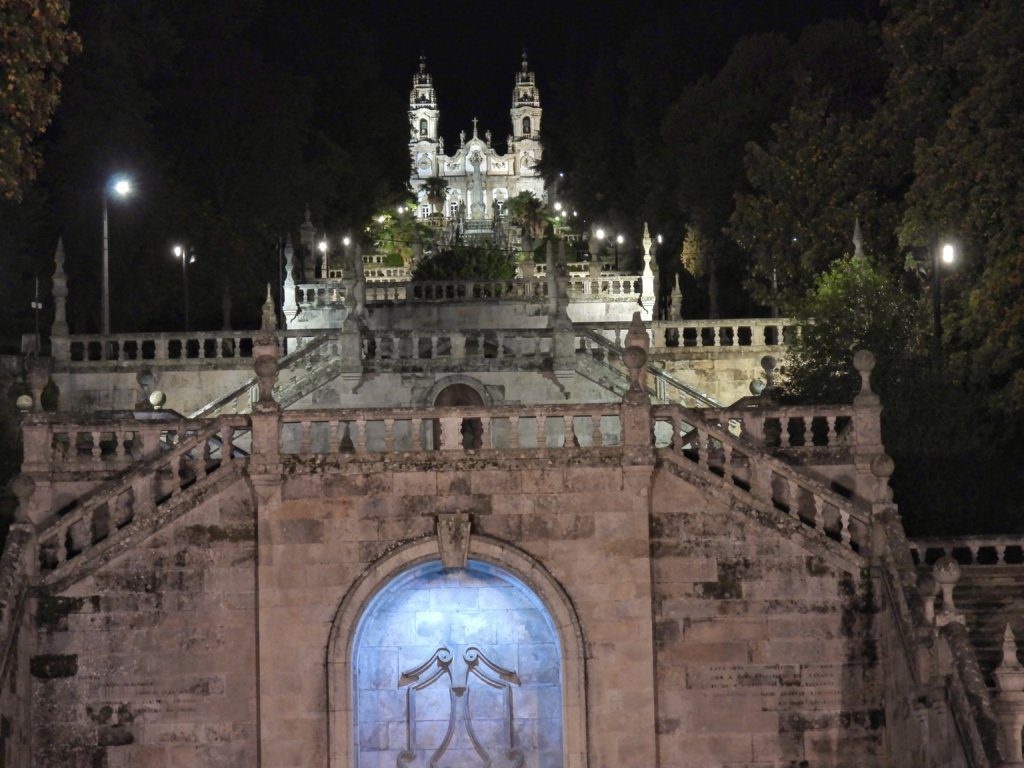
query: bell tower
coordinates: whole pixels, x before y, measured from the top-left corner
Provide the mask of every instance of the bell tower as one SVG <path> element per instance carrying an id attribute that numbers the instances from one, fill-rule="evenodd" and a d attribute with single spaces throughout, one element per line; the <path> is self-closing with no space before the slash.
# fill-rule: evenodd
<path id="1" fill-rule="evenodd" d="M 409 104 L 410 139 L 409 143 L 412 168 L 412 179 L 421 179 L 437 175 L 438 131 L 439 112 L 431 75 L 426 70 L 425 56 L 420 56 L 419 71 L 414 75 Z"/>
<path id="2" fill-rule="evenodd" d="M 535 75 L 529 68 L 525 50 L 522 55 L 521 71 L 517 73 L 513 93 L 511 115 L 513 131 L 513 139 L 518 142 L 525 139 L 537 142 L 539 147 L 539 138 L 542 112 L 539 94 L 536 84 Z"/>

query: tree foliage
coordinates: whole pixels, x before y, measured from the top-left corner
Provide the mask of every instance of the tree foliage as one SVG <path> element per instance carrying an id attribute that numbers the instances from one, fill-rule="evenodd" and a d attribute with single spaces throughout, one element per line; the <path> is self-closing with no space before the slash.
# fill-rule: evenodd
<path id="1" fill-rule="evenodd" d="M 835 261 L 828 270 L 819 276 L 812 288 L 796 306 L 795 318 L 802 331 L 787 352 L 787 362 L 782 371 L 783 387 L 787 394 L 803 401 L 822 402 L 844 402 L 856 391 L 859 379 L 852 366 L 852 356 L 858 349 L 869 349 L 876 355 L 876 383 L 883 394 L 894 386 L 897 379 L 920 364 L 927 349 L 918 302 L 885 272 L 875 267 L 864 257 L 846 257 Z"/>
<path id="2" fill-rule="evenodd" d="M 412 277 L 414 281 L 481 280 L 493 280 L 510 279 L 516 276 L 515 266 L 505 251 L 482 246 L 456 246 L 437 252 L 421 260 L 415 267 Z"/>
<path id="3" fill-rule="evenodd" d="M 60 76 L 70 57 L 81 45 L 76 33 L 68 29 L 69 7 L 67 0 L 5 0 L 0 6 L 0 192 L 6 199 L 20 199 L 24 185 L 35 178 L 41 161 L 40 150 L 32 143 L 47 127 L 60 98 L 61 84 Z"/>

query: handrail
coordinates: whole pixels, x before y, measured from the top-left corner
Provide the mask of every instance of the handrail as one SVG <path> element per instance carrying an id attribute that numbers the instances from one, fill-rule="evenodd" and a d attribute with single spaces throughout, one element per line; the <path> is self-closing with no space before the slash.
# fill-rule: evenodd
<path id="1" fill-rule="evenodd" d="M 663 370 L 648 365 L 648 373 L 657 380 L 664 383 L 668 387 L 678 390 L 682 394 L 707 407 L 718 408 L 724 407 L 721 402 L 680 381 Z M 586 327 L 576 330 L 577 334 L 621 356 L 623 350 L 621 346 Z M 649 391 L 657 397 L 660 396 L 657 389 L 648 387 Z"/>
<path id="2" fill-rule="evenodd" d="M 221 416 L 216 419 L 196 423 L 182 422 L 180 432 L 194 431 L 192 436 L 165 452 L 161 452 L 133 466 L 130 471 L 107 483 L 100 485 L 76 500 L 71 510 L 47 523 L 38 533 L 40 573 L 44 582 L 51 582 L 63 565 L 83 552 L 102 543 L 148 510 L 178 495 L 190 485 L 236 462 L 233 448 L 236 436 L 249 429 L 249 419 L 244 416 Z M 210 443 L 219 437 L 220 458 L 211 457 Z M 170 476 L 169 491 L 162 488 L 160 478 L 162 473 Z M 182 472 L 191 463 L 192 476 Z"/>
<path id="3" fill-rule="evenodd" d="M 251 391 L 257 385 L 257 378 L 253 376 L 235 389 L 215 400 L 203 406 L 191 414 L 189 418 L 204 418 L 214 415 L 219 415 L 219 410 Z M 279 368 L 284 369 L 293 365 L 321 347 L 331 338 L 329 333 L 320 333 L 315 336 L 306 344 L 286 355 L 279 360 Z M 310 335 L 307 330 L 306 336 Z"/>
<path id="4" fill-rule="evenodd" d="M 870 529 L 870 512 L 752 444 L 733 435 L 727 428 L 705 421 L 701 411 L 677 405 L 664 405 L 651 408 L 654 421 L 671 424 L 671 441 L 659 450 L 659 455 L 711 471 L 731 485 L 736 486 L 798 521 L 824 534 L 858 554 L 866 551 Z"/>

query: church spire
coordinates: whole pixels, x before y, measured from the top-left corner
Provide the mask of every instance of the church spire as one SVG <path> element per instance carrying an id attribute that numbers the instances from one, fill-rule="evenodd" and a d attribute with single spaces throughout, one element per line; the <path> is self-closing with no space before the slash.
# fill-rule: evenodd
<path id="1" fill-rule="evenodd" d="M 523 139 L 536 140 L 539 135 L 542 111 L 539 94 L 534 73 L 530 69 L 525 47 L 522 52 L 521 69 L 516 75 L 513 93 L 511 115 L 513 131 L 513 140 L 518 141 Z"/>

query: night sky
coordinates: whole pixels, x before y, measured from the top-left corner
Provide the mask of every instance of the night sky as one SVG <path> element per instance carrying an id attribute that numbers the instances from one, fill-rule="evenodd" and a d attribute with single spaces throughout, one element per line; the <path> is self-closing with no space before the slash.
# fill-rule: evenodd
<path id="1" fill-rule="evenodd" d="M 267 30 L 277 51 L 324 84 L 342 74 L 337 67 L 339 46 L 353 34 L 373 60 L 364 64 L 379 67 L 382 78 L 405 99 L 420 55 L 425 55 L 438 92 L 442 134 L 450 148 L 462 129 L 471 130 L 471 118 L 480 118 L 480 133 L 489 128 L 502 143 L 508 131 L 512 83 L 524 47 L 538 79 L 544 108 L 557 107 L 559 95 L 592 67 L 610 66 L 609 87 L 628 87 L 628 76 L 617 69 L 623 51 L 660 65 L 666 80 L 666 96 L 672 98 L 684 82 L 714 71 L 725 61 L 734 42 L 744 34 L 773 31 L 793 36 L 806 26 L 824 18 L 876 16 L 878 3 L 868 0 L 732 0 L 693 0 L 673 3 L 577 2 L 446 3 L 442 5 L 389 1 L 353 5 L 302 0 L 269 3 Z M 298 45 L 281 47 L 283 29 Z"/>

